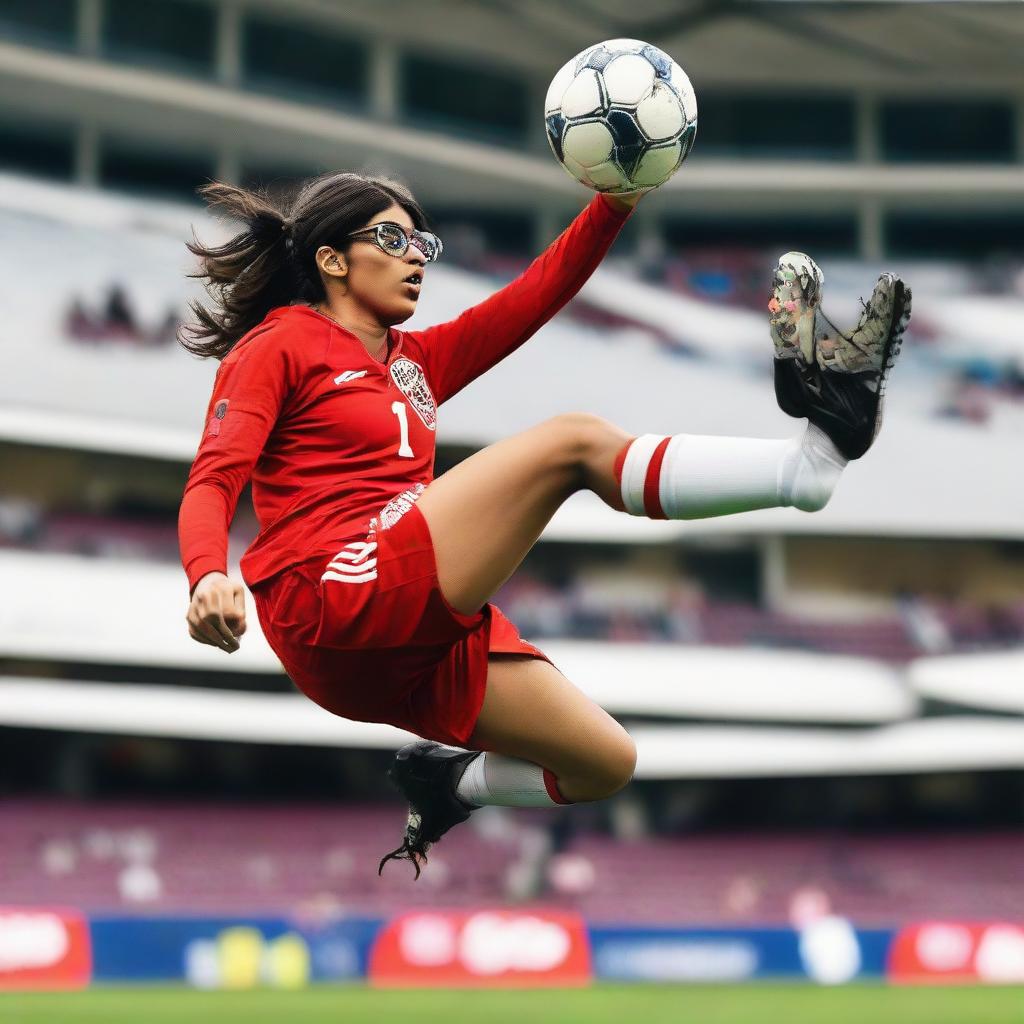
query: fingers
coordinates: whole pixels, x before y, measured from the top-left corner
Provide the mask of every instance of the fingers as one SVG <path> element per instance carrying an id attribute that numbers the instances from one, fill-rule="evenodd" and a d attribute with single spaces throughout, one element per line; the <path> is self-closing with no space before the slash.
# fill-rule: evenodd
<path id="1" fill-rule="evenodd" d="M 244 589 L 240 586 L 236 586 L 233 596 L 234 602 L 234 621 L 229 623 L 232 627 L 235 636 L 238 637 L 244 634 L 246 630 Z"/>
<path id="2" fill-rule="evenodd" d="M 230 603 L 223 613 L 223 621 L 229 632 L 231 641 L 235 641 L 237 646 L 236 638 L 242 635 L 246 630 L 245 617 L 244 592 L 240 585 L 233 588 L 230 598 Z"/>
<path id="3" fill-rule="evenodd" d="M 197 625 L 189 624 L 189 630 L 191 637 L 201 643 L 216 647 L 228 653 L 232 652 L 223 638 L 213 626 L 201 622 Z"/>
<path id="4" fill-rule="evenodd" d="M 222 647 L 227 653 L 231 653 L 239 648 L 240 645 L 229 627 L 225 621 L 224 616 L 219 612 L 206 619 L 206 625 L 211 628 L 218 636 L 221 642 Z"/>
<path id="5" fill-rule="evenodd" d="M 190 635 L 199 642 L 215 646 L 229 654 L 239 650 L 238 638 L 245 630 L 244 595 L 239 587 L 232 587 L 226 608 L 224 604 L 225 592 L 219 587 L 195 593 L 186 616 Z"/>

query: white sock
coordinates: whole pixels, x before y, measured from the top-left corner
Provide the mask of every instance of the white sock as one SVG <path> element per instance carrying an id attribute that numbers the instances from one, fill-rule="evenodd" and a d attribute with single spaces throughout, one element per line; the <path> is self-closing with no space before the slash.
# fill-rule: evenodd
<path id="1" fill-rule="evenodd" d="M 485 751 L 468 763 L 456 788 L 456 796 L 465 803 L 477 806 L 489 805 L 535 807 L 549 807 L 570 803 L 559 792 L 553 774 L 537 765 L 527 761 Z"/>
<path id="2" fill-rule="evenodd" d="M 802 435 L 785 441 L 681 434 L 670 437 L 648 434 L 636 438 L 622 451 L 616 464 L 625 510 L 634 515 L 666 519 L 692 519 L 718 516 L 771 507 L 792 506 L 808 512 L 824 509 L 847 462 L 825 433 L 811 423 Z"/>

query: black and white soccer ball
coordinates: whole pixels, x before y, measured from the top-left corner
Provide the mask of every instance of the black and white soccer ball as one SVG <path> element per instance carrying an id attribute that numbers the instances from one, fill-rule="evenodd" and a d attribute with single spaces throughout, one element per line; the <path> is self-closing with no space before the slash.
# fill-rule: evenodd
<path id="1" fill-rule="evenodd" d="M 663 183 L 676 171 L 691 149 L 697 129 L 697 108 L 694 90 L 684 70 L 659 48 L 635 39 L 612 39 L 587 48 L 562 67 L 552 81 L 545 99 L 545 122 L 548 141 L 556 158 L 575 179 L 599 192 L 624 193 L 653 188 Z"/>

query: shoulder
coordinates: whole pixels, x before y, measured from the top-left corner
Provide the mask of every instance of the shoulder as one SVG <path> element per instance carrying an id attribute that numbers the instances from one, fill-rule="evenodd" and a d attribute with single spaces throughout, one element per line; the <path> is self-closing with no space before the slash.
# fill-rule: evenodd
<path id="1" fill-rule="evenodd" d="M 293 367 L 303 363 L 308 355 L 317 348 L 318 341 L 324 339 L 327 333 L 320 317 L 307 307 L 295 306 L 285 306 L 272 309 L 262 321 L 241 338 L 222 361 L 222 365 L 254 359 L 281 361 Z"/>

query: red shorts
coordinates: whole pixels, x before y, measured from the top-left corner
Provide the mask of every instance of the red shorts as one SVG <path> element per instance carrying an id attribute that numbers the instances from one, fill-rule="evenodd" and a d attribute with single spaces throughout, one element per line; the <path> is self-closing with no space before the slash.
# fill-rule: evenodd
<path id="1" fill-rule="evenodd" d="M 491 603 L 472 615 L 463 615 L 450 606 L 439 589 L 433 546 L 426 521 L 414 504 L 391 528 L 354 540 L 333 556 L 317 556 L 256 585 L 252 590 L 262 631 L 296 686 L 326 710 L 349 719 L 390 724 L 440 742 L 464 746 L 472 733 L 484 698 L 489 655 L 521 655 L 549 660 L 539 649 L 521 639 L 514 625 Z"/>

